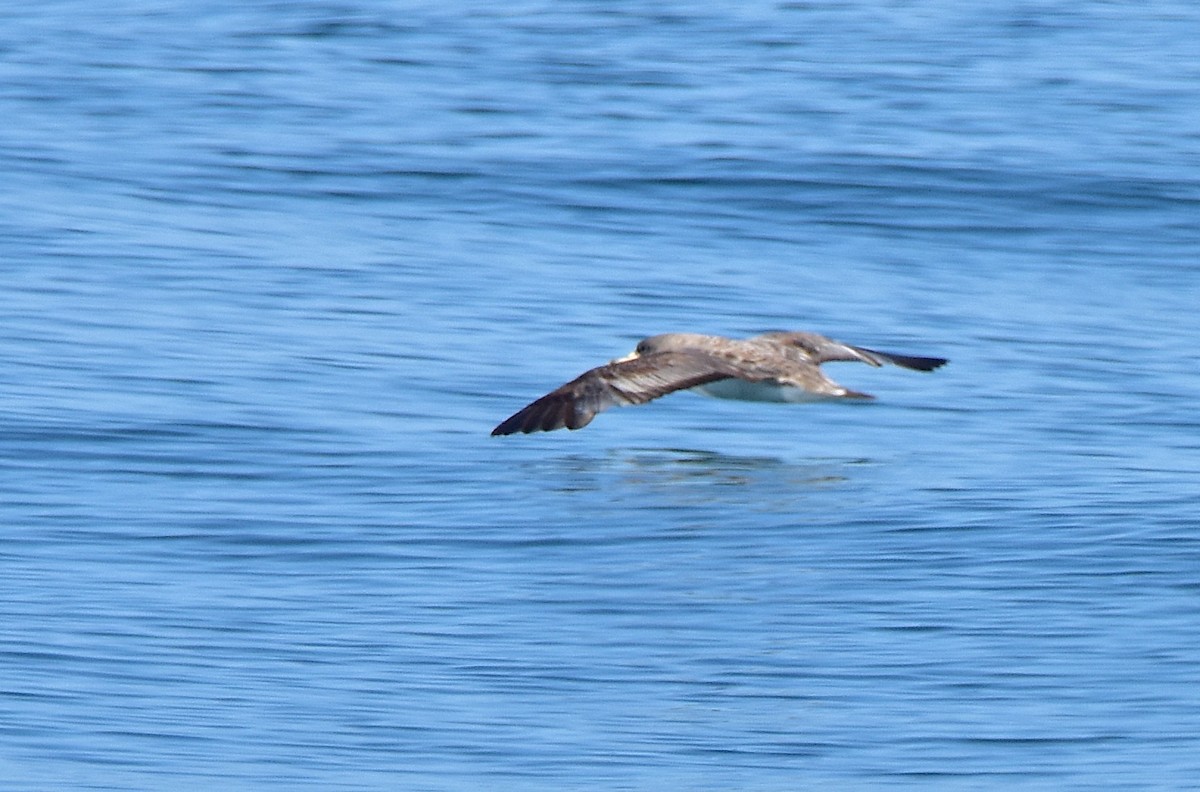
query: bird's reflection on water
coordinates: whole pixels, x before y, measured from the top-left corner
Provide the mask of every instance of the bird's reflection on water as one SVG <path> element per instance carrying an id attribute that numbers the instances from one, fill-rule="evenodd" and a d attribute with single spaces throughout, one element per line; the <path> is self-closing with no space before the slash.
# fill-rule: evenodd
<path id="1" fill-rule="evenodd" d="M 757 510 L 774 510 L 808 492 L 839 486 L 855 477 L 855 470 L 873 464 L 871 459 L 821 457 L 790 460 L 775 456 L 734 454 L 704 449 L 663 447 L 659 448 L 627 448 L 596 455 L 574 453 L 528 462 L 529 472 L 555 491 L 580 493 L 603 492 L 615 501 L 634 496 L 644 499 L 644 508 L 660 508 L 678 504 L 727 499 L 736 490 L 738 500 L 749 503 Z"/>
<path id="2" fill-rule="evenodd" d="M 621 453 L 617 461 L 625 468 L 625 479 L 632 484 L 661 485 L 696 482 L 723 487 L 751 486 L 768 479 L 800 486 L 834 485 L 847 480 L 846 466 L 869 463 L 864 458 L 855 460 L 820 458 L 796 462 L 772 456 L 740 455 L 699 449 L 666 448 L 662 449 L 632 449 Z"/>

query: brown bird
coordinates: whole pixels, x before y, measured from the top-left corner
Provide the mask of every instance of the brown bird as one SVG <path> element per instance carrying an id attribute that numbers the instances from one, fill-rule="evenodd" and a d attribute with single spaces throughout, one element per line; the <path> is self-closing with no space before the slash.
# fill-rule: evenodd
<path id="1" fill-rule="evenodd" d="M 660 334 L 642 340 L 631 354 L 595 368 L 538 399 L 502 422 L 491 432 L 492 436 L 553 430 L 565 427 L 572 430 L 588 425 L 598 413 L 611 407 L 645 403 L 678 390 L 691 389 L 712 397 L 737 400 L 797 403 L 841 399 L 871 399 L 871 395 L 846 389 L 825 376 L 819 365 L 831 361 L 859 361 L 877 367 L 887 363 L 918 371 L 932 371 L 949 361 L 942 358 L 902 355 L 852 346 L 815 333 L 778 331 L 743 340 L 687 333 Z"/>

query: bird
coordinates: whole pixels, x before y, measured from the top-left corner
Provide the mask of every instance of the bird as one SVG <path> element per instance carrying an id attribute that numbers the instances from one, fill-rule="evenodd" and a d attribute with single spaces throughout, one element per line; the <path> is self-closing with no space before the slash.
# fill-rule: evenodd
<path id="1" fill-rule="evenodd" d="M 597 414 L 611 407 L 642 404 L 679 390 L 693 390 L 711 397 L 744 401 L 797 403 L 832 400 L 870 400 L 874 396 L 845 388 L 827 377 L 819 366 L 831 361 L 858 361 L 876 367 L 888 364 L 923 372 L 932 371 L 949 362 L 944 358 L 897 354 L 850 345 L 813 332 L 775 331 L 745 339 L 690 333 L 667 333 L 644 338 L 630 354 L 591 369 L 524 407 L 492 429 L 491 436 L 551 431 L 563 428 L 576 430 L 588 425 Z"/>

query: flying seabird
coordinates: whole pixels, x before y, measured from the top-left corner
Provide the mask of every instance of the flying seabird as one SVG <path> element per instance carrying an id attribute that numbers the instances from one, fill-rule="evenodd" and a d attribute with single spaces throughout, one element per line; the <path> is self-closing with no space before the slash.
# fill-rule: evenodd
<path id="1" fill-rule="evenodd" d="M 587 426 L 599 412 L 611 407 L 645 403 L 678 390 L 691 389 L 712 397 L 748 401 L 787 402 L 794 403 L 843 399 L 860 400 L 874 398 L 868 394 L 849 390 L 830 380 L 819 367 L 828 361 L 859 361 L 877 367 L 887 363 L 918 371 L 932 371 L 949 361 L 943 358 L 902 355 L 852 346 L 815 333 L 776 331 L 743 340 L 689 333 L 668 333 L 643 339 L 631 354 L 590 370 L 533 402 L 498 425 L 492 432 L 492 436 L 555 430 L 564 427 L 574 430 Z"/>

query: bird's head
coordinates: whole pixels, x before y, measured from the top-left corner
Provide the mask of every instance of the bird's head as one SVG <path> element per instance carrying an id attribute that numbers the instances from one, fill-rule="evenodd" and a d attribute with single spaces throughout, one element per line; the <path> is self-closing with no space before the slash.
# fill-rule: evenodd
<path id="1" fill-rule="evenodd" d="M 687 333 L 667 333 L 648 337 L 640 341 L 632 352 L 620 358 L 614 359 L 611 363 L 622 363 L 652 354 L 695 347 L 698 340 L 702 340 L 704 336 Z"/>

